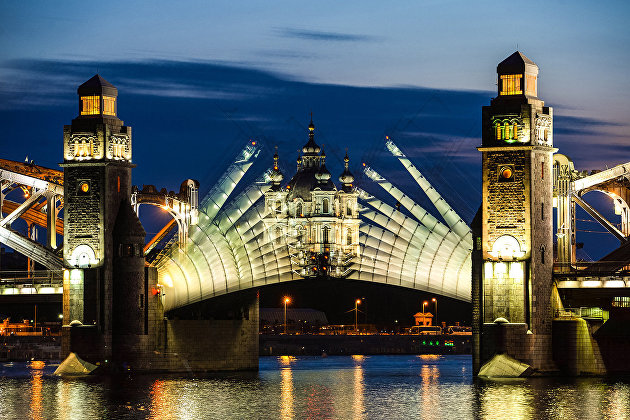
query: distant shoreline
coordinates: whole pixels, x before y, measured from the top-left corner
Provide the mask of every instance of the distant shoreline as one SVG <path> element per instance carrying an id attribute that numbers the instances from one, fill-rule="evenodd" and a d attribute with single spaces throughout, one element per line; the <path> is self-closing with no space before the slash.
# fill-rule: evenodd
<path id="1" fill-rule="evenodd" d="M 259 340 L 259 356 L 295 355 L 382 355 L 405 354 L 471 354 L 471 335 L 273 335 L 261 334 Z"/>

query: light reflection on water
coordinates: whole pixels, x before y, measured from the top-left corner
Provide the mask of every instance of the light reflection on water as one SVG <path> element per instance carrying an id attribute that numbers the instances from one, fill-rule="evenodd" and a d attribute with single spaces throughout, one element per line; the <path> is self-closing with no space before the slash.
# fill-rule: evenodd
<path id="1" fill-rule="evenodd" d="M 473 381 L 469 356 L 424 356 L 278 357 L 260 358 L 260 372 L 194 378 L 163 375 L 140 375 L 132 377 L 59 379 L 52 376 L 55 366 L 41 362 L 9 365 L 0 363 L 0 419 L 91 418 L 214 419 L 236 418 L 251 420 L 261 418 L 281 419 L 326 418 L 351 419 L 393 418 L 456 419 L 476 418 L 489 419 L 630 419 L 630 379 L 568 378 L 545 378 L 504 381 Z"/>

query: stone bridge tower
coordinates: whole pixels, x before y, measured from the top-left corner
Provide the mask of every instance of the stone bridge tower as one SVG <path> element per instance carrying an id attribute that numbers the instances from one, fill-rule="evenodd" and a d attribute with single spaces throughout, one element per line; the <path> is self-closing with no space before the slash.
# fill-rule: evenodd
<path id="1" fill-rule="evenodd" d="M 79 321 L 83 326 L 73 329 L 73 335 L 84 335 L 70 339 L 69 330 L 64 337 L 64 351 L 79 346 L 83 357 L 95 360 L 112 359 L 112 304 L 115 292 L 113 285 L 114 261 L 118 251 L 114 245 L 114 232 L 121 202 L 128 207 L 131 194 L 132 149 L 131 144 L 131 127 L 126 126 L 117 116 L 117 89 L 99 75 L 95 75 L 78 88 L 79 104 L 79 114 L 70 125 L 64 127 L 64 161 L 61 165 L 64 169 L 64 264 L 68 270 L 64 282 L 64 318 L 67 322 Z M 130 249 L 124 249 L 125 253 L 141 261 L 139 277 L 144 277 L 143 268 L 142 240 Z"/>
<path id="2" fill-rule="evenodd" d="M 498 94 L 482 112 L 482 146 L 477 149 L 482 152 L 482 207 L 475 247 L 477 257 L 473 271 L 473 304 L 476 308 L 476 320 L 482 331 L 476 369 L 496 353 L 505 353 L 538 369 L 547 369 L 551 358 L 551 307 L 553 252 L 552 154 L 557 150 L 553 148 L 552 109 L 537 97 L 537 79 L 539 68 L 535 63 L 517 51 L 498 65 Z"/>

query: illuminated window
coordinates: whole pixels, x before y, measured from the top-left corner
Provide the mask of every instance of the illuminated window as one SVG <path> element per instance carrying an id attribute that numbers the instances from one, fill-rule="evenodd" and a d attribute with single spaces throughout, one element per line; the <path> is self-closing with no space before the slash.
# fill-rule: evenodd
<path id="1" fill-rule="evenodd" d="M 124 158 L 125 156 L 125 144 L 120 140 L 116 140 L 112 145 L 112 157 L 115 158 Z"/>
<path id="2" fill-rule="evenodd" d="M 326 213 L 325 214 L 329 213 L 329 200 L 326 198 L 325 197 L 322 201 L 322 213 Z"/>
<path id="3" fill-rule="evenodd" d="M 347 231 L 347 237 L 346 239 L 347 245 L 352 245 L 352 229 L 349 228 Z"/>
<path id="4" fill-rule="evenodd" d="M 323 230 L 323 243 L 327 244 L 328 242 L 329 244 L 330 228 L 331 227 L 326 226 L 325 226 Z"/>
<path id="5" fill-rule="evenodd" d="M 74 146 L 75 146 L 74 153 L 75 157 L 91 157 L 93 154 L 93 146 L 92 141 L 87 141 L 83 140 L 81 141 L 75 141 Z"/>
<path id="6" fill-rule="evenodd" d="M 500 75 L 501 83 L 501 88 L 500 95 L 518 95 L 523 93 L 522 88 L 522 75 L 518 74 L 514 75 Z"/>
<path id="7" fill-rule="evenodd" d="M 103 114 L 116 116 L 115 109 L 115 97 L 103 96 Z"/>
<path id="8" fill-rule="evenodd" d="M 518 140 L 518 126 L 517 122 L 509 122 L 495 122 L 495 136 L 497 140 Z"/>
<path id="9" fill-rule="evenodd" d="M 80 98 L 81 104 L 81 115 L 95 115 L 100 113 L 100 96 L 84 96 Z"/>
<path id="10" fill-rule="evenodd" d="M 531 96 L 535 96 L 537 95 L 536 84 L 536 76 L 530 75 L 526 75 L 526 94 Z"/>

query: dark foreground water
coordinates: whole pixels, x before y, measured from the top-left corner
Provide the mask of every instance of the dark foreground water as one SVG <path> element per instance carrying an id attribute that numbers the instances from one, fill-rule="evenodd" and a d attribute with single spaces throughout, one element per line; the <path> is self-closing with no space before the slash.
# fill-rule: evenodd
<path id="1" fill-rule="evenodd" d="M 235 374 L 209 377 L 143 376 L 113 378 L 97 378 L 59 379 L 51 376 L 56 366 L 41 362 L 0 364 L 0 419 L 47 418 L 91 419 L 98 418 L 269 419 L 337 418 L 342 419 L 401 419 L 414 418 L 437 419 L 497 418 L 512 419 L 630 419 L 630 380 L 590 378 L 572 379 L 532 379 L 496 382 L 472 381 L 470 356 L 409 356 L 265 357 L 260 359 L 260 372 L 250 374 Z"/>

